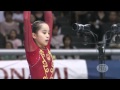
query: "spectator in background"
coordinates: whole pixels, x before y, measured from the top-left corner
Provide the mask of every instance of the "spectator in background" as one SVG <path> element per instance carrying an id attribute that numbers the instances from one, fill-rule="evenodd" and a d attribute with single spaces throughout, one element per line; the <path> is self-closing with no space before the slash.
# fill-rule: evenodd
<path id="1" fill-rule="evenodd" d="M 13 48 L 16 49 L 20 46 L 22 46 L 22 42 L 18 37 L 17 39 L 17 34 L 16 30 L 12 29 L 14 30 L 11 30 L 8 36 L 8 41 L 9 41 L 13 44 Z"/>
<path id="2" fill-rule="evenodd" d="M 44 14 L 43 11 L 35 11 L 33 12 L 36 18 L 36 20 L 40 20 L 44 21 L 44 17 L 43 19 Z"/>
<path id="3" fill-rule="evenodd" d="M 19 46 L 18 49 L 24 49 L 25 48 L 24 45 L 24 39 L 22 42 L 22 46 Z"/>
<path id="4" fill-rule="evenodd" d="M 0 48 L 5 48 L 6 39 L 0 32 Z"/>
<path id="5" fill-rule="evenodd" d="M 56 16 L 53 12 L 53 21 L 54 25 L 58 25 L 59 27 L 58 35 L 59 34 L 61 34 L 61 25 L 58 21 Z"/>
<path id="6" fill-rule="evenodd" d="M 31 23 L 34 23 L 36 20 L 36 18 L 34 14 L 31 14 L 31 18 L 30 19 Z"/>
<path id="7" fill-rule="evenodd" d="M 96 44 L 95 43 L 96 43 L 96 41 L 95 38 L 91 34 L 91 33 L 87 32 L 86 33 L 81 32 L 77 33 L 77 38 L 75 38 L 75 39 L 77 39 L 77 42 L 79 42 L 79 43 L 77 43 L 78 45 L 75 44 L 75 46 L 78 46 L 78 48 L 82 48 L 82 49 L 84 48 L 87 49 L 87 48 L 95 48 L 96 47 Z M 74 39 L 74 38 L 73 38 Z M 76 40 L 75 41 L 76 41 Z M 78 45 L 79 45 L 79 46 Z"/>
<path id="8" fill-rule="evenodd" d="M 94 11 L 96 12 L 92 13 L 91 18 L 91 29 L 96 35 L 97 33 L 99 43 L 101 40 L 102 42 L 103 35 L 104 33 L 102 27 L 101 29 L 102 24 L 106 23 L 107 21 L 108 23 L 108 17 L 107 12 L 103 11 Z"/>
<path id="9" fill-rule="evenodd" d="M 53 19 L 54 25 L 57 21 L 57 18 L 55 14 L 53 12 Z"/>
<path id="10" fill-rule="evenodd" d="M 54 24 L 58 24 L 59 23 L 55 14 L 53 12 L 53 20 Z"/>
<path id="11" fill-rule="evenodd" d="M 53 48 L 57 49 L 61 46 L 63 46 L 63 41 L 62 40 L 64 36 L 64 35 L 59 33 L 60 27 L 58 24 L 54 24 L 53 27 L 53 29 L 51 41 L 51 48 Z"/>
<path id="12" fill-rule="evenodd" d="M 19 35 L 21 40 L 23 41 L 24 39 L 23 30 L 24 32 L 24 26 L 22 22 L 20 23 L 19 24 L 20 31 L 20 35 Z M 31 23 L 35 22 L 36 18 L 34 14 L 31 14 L 31 21 L 30 19 Z"/>
<path id="13" fill-rule="evenodd" d="M 22 11 L 14 11 L 13 14 L 13 20 L 19 23 L 23 23 L 23 15 Z"/>
<path id="14" fill-rule="evenodd" d="M 120 49 L 120 40 L 119 38 L 117 42 L 116 38 L 117 34 L 115 34 L 112 38 L 110 42 L 109 47 L 115 49 Z M 120 60 L 120 55 L 111 55 L 111 60 Z M 117 35 L 120 37 L 120 34 Z"/>
<path id="15" fill-rule="evenodd" d="M 20 32 L 18 36 L 19 39 L 23 40 L 24 39 L 23 32 L 23 11 L 14 11 L 13 14 L 13 20 L 17 22 L 19 26 Z"/>
<path id="16" fill-rule="evenodd" d="M 76 14 L 77 19 L 78 17 L 78 22 L 84 24 L 88 24 L 89 21 L 93 12 L 91 11 L 77 11 L 80 12 Z"/>
<path id="17" fill-rule="evenodd" d="M 92 12 L 88 11 L 75 11 L 71 13 L 71 26 L 72 24 L 78 22 L 76 23 L 87 24 L 88 23 Z"/>
<path id="18" fill-rule="evenodd" d="M 11 11 L 5 11 L 4 13 L 5 21 L 3 22 L 1 22 L 0 28 L 0 32 L 5 36 L 9 34 L 12 29 L 15 29 L 17 32 L 18 35 L 19 33 L 20 32 L 18 23 L 17 23 L 12 19 L 13 17 L 13 12 Z"/>
<path id="19" fill-rule="evenodd" d="M 21 60 L 26 59 L 26 55 L 19 55 L 18 58 L 19 59 Z M 22 46 L 19 46 L 18 49 L 25 49 L 24 45 L 24 41 L 23 39 Z"/>
<path id="20" fill-rule="evenodd" d="M 114 35 L 110 35 L 108 32 L 107 36 L 107 40 L 108 38 L 110 39 L 106 41 L 105 38 L 105 33 L 110 30 L 111 30 L 111 26 L 114 24 L 116 24 L 120 22 L 119 20 L 118 22 L 119 18 L 118 20 L 118 15 L 117 11 L 110 11 L 108 15 L 108 22 L 103 24 L 101 27 L 102 27 L 103 33 L 104 33 L 103 38 L 104 43 L 108 43 L 106 45 L 107 49 L 109 46 L 109 44 L 113 36 Z"/>
<path id="21" fill-rule="evenodd" d="M 109 45 L 110 48 L 120 48 L 120 39 L 119 41 L 120 34 L 118 34 L 119 38 L 118 36 L 118 41 L 116 40 L 117 34 L 115 34 L 112 38 Z"/>
<path id="22" fill-rule="evenodd" d="M 1 57 L 0 55 L 0 59 L 3 60 L 14 60 L 18 58 L 14 55 L 2 55 Z M 7 41 L 5 47 L 5 49 L 13 49 L 13 44 L 11 42 Z"/>
<path id="23" fill-rule="evenodd" d="M 108 12 L 106 11 L 96 11 L 92 13 L 91 17 L 91 21 L 95 22 L 98 21 L 99 21 L 100 24 L 108 22 Z"/>
<path id="24" fill-rule="evenodd" d="M 118 11 L 118 19 L 120 22 L 120 11 Z"/>
<path id="25" fill-rule="evenodd" d="M 4 15 L 4 11 L 0 11 L 0 23 L 4 21 L 5 21 Z"/>
<path id="26" fill-rule="evenodd" d="M 63 46 L 59 47 L 62 49 L 76 49 L 76 47 L 72 45 L 72 37 L 69 35 L 65 35 L 63 39 Z M 60 59 L 79 59 L 81 58 L 77 55 L 67 55 L 69 56 L 65 55 L 67 56 L 60 56 Z"/>

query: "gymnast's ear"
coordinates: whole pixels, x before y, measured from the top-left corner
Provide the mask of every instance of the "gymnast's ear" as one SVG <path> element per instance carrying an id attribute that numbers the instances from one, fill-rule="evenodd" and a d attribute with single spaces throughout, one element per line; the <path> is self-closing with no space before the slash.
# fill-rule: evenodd
<path id="1" fill-rule="evenodd" d="M 35 33 L 32 33 L 32 34 L 33 39 L 37 39 L 35 38 L 37 37 Z"/>

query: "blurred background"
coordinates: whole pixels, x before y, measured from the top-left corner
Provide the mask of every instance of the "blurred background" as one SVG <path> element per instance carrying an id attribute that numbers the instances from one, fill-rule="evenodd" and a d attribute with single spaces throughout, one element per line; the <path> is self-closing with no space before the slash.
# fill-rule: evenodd
<path id="1" fill-rule="evenodd" d="M 83 36 L 81 33 L 76 33 L 76 32 L 72 30 L 72 27 L 73 23 L 87 24 L 91 24 L 91 31 L 95 33 L 98 37 L 98 42 L 106 41 L 105 40 L 105 32 L 112 29 L 111 28 L 111 27 L 113 24 L 120 23 L 120 11 L 52 11 L 53 13 L 53 17 L 54 21 L 52 37 L 51 44 L 51 49 L 58 50 L 62 49 L 76 50 L 87 49 L 85 50 L 93 49 L 97 50 L 97 48 L 96 44 L 83 44 L 82 42 L 84 41 Z M 24 27 L 23 20 L 23 11 L 0 11 L 0 50 L 10 49 L 15 50 L 19 50 L 24 49 L 24 40 L 23 31 Z M 93 61 L 98 62 L 98 55 L 92 55 L 86 54 L 82 55 L 76 54 L 78 55 L 55 55 L 53 54 L 54 61 L 55 60 L 80 60 Z M 25 60 L 27 56 L 23 55 L 13 55 L 15 54 L 10 55 L 4 54 L 5 55 L 0 55 L 0 61 L 1 61 Z M 106 48 L 107 49 L 120 49 L 120 44 L 116 44 L 115 41 L 115 35 L 113 35 L 108 41 L 107 39 Z M 32 11 L 31 18 L 31 22 L 33 22 L 37 20 L 44 20 L 44 15 L 43 11 Z M 109 61 L 113 61 L 114 60 L 118 61 L 120 60 L 120 56 L 119 54 L 115 55 L 116 54 L 112 54 L 108 55 L 105 55 L 105 60 Z M 93 37 L 88 37 L 87 40 L 90 43 L 95 43 Z M 110 43 L 114 43 L 115 44 L 110 44 Z"/>

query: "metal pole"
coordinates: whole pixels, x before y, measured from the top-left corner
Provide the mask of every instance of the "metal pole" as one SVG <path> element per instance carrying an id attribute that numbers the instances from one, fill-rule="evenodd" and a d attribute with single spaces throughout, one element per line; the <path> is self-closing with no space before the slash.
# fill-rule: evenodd
<path id="1" fill-rule="evenodd" d="M 80 56 L 85 55 L 96 55 L 96 57 L 99 53 L 99 51 L 95 49 L 51 49 L 52 54 L 57 55 L 82 55 Z M 25 50 L 23 49 L 0 49 L 0 55 L 7 55 L 5 54 L 10 55 L 14 55 L 12 54 L 17 55 L 25 55 Z M 120 49 L 105 49 L 105 55 L 120 55 Z"/>
<path id="2" fill-rule="evenodd" d="M 105 64 L 105 60 L 104 56 L 105 58 L 105 53 L 104 49 L 105 49 L 104 45 L 102 43 L 98 46 L 99 56 L 98 54 L 99 63 L 100 65 L 104 65 Z M 100 79 L 105 79 L 105 72 L 103 70 L 104 66 L 100 67 L 101 69 L 101 71 L 99 71 L 100 75 Z"/>

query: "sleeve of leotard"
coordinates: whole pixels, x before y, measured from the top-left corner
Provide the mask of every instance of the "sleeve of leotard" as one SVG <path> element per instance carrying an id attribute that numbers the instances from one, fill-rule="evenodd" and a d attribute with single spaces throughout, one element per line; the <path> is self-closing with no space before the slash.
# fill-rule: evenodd
<path id="1" fill-rule="evenodd" d="M 53 18 L 52 11 L 44 11 L 44 16 L 45 22 L 49 25 L 50 31 L 50 38 L 49 42 L 47 46 L 48 49 L 50 49 L 50 44 L 52 35 L 53 23 Z"/>
<path id="2" fill-rule="evenodd" d="M 30 19 L 31 11 L 25 11 L 23 12 L 24 22 L 24 43 L 26 52 L 31 52 L 36 50 L 37 48 L 37 47 L 32 37 L 32 29 Z"/>

